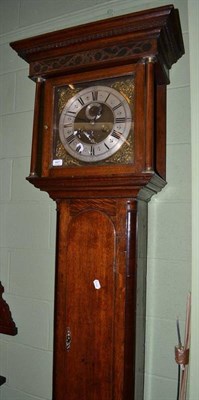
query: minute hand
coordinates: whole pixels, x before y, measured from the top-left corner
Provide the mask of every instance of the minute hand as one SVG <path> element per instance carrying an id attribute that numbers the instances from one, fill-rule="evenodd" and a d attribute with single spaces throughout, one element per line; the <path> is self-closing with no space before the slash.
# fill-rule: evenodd
<path id="1" fill-rule="evenodd" d="M 130 145 L 130 144 L 128 140 L 126 140 L 122 133 L 115 130 L 113 130 L 113 133 L 112 131 L 111 136 L 115 137 L 117 139 L 121 139 L 125 142 L 126 142 L 129 147 Z"/>

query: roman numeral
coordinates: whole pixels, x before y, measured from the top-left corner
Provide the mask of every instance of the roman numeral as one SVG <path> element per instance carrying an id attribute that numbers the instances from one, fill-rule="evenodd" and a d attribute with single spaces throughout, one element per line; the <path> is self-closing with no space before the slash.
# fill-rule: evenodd
<path id="1" fill-rule="evenodd" d="M 95 150 L 94 146 L 91 146 L 90 153 L 91 156 L 95 156 Z"/>
<path id="2" fill-rule="evenodd" d="M 126 118 L 124 117 L 119 117 L 115 119 L 115 122 L 118 123 L 125 123 L 126 122 Z"/>
<path id="3" fill-rule="evenodd" d="M 69 124 L 65 123 L 64 126 L 64 128 L 67 128 L 72 127 L 72 123 L 67 123 Z"/>
<path id="4" fill-rule="evenodd" d="M 66 139 L 67 143 L 70 144 L 75 140 L 75 138 L 74 134 L 69 135 Z"/>
<path id="5" fill-rule="evenodd" d="M 122 104 L 123 103 L 119 103 L 119 104 L 113 107 L 112 110 L 114 111 L 119 108 Z"/>
<path id="6" fill-rule="evenodd" d="M 93 91 L 92 94 L 93 101 L 97 101 L 98 96 L 98 92 L 97 91 Z"/>
<path id="7" fill-rule="evenodd" d="M 72 111 L 68 111 L 64 114 L 72 117 L 75 117 L 76 113 L 77 112 Z"/>
<path id="8" fill-rule="evenodd" d="M 105 100 L 106 103 L 110 95 L 110 92 Z"/>
<path id="9" fill-rule="evenodd" d="M 106 143 L 104 141 L 104 145 L 107 149 L 108 151 L 110 149 Z"/>
<path id="10" fill-rule="evenodd" d="M 80 143 L 76 146 L 76 150 L 75 148 L 76 152 L 81 153 L 83 150 L 84 149 L 82 144 Z"/>
<path id="11" fill-rule="evenodd" d="M 80 98 L 82 97 L 78 98 L 79 103 L 83 106 L 84 104 L 84 102 L 82 98 Z"/>
<path id="12" fill-rule="evenodd" d="M 113 131 L 111 134 L 111 136 L 113 136 L 115 138 L 119 140 L 121 138 L 122 134 L 121 133 L 114 130 Z"/>

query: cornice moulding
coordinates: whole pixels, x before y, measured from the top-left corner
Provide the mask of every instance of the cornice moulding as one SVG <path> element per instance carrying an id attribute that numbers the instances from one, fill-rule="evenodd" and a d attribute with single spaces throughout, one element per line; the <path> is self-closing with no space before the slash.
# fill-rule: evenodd
<path id="1" fill-rule="evenodd" d="M 120 63 L 121 56 L 129 62 L 135 62 L 148 56 L 157 58 L 163 75 L 168 83 L 169 81 L 169 71 L 171 67 L 184 53 L 184 49 L 179 19 L 178 10 L 171 5 L 145 10 L 134 13 L 128 13 L 112 18 L 107 18 L 89 23 L 78 25 L 78 30 L 74 26 L 69 28 L 61 29 L 46 34 L 38 35 L 10 43 L 11 47 L 17 52 L 19 56 L 30 64 L 30 77 L 35 80 L 36 77 L 45 78 L 56 74 L 69 72 L 71 68 L 79 67 L 80 64 L 82 68 L 91 68 L 96 63 L 100 66 L 105 66 L 108 59 L 112 59 L 116 63 Z"/>

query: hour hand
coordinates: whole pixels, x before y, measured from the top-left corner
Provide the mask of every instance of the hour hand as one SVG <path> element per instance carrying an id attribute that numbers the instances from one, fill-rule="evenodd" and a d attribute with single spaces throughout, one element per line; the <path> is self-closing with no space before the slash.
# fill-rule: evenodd
<path id="1" fill-rule="evenodd" d="M 95 138 L 94 140 L 94 135 L 93 131 L 87 131 L 80 129 L 75 131 L 74 130 L 74 134 L 78 136 L 79 139 L 82 139 L 82 135 L 86 137 L 91 143 L 96 143 Z"/>

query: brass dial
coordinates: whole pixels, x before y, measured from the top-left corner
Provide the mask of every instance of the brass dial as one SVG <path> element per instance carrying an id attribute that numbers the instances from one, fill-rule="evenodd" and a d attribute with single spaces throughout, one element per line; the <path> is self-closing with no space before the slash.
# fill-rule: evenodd
<path id="1" fill-rule="evenodd" d="M 118 91 L 110 87 L 97 85 L 86 88 L 80 91 L 71 98 L 65 105 L 60 117 L 59 124 L 59 134 L 61 142 L 68 153 L 74 158 L 78 160 L 90 163 L 104 160 L 116 153 L 127 140 L 131 128 L 132 118 L 131 110 L 127 101 Z"/>

